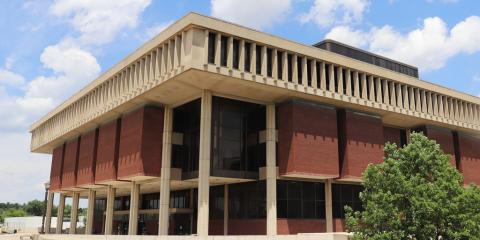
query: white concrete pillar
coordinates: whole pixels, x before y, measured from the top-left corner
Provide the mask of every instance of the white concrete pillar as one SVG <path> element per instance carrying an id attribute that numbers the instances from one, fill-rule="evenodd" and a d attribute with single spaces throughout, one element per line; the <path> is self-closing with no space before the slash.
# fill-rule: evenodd
<path id="1" fill-rule="evenodd" d="M 325 204 L 326 212 L 325 210 L 326 216 L 326 232 L 333 232 L 333 223 L 332 198 L 332 179 L 327 179 L 325 182 Z"/>
<path id="2" fill-rule="evenodd" d="M 212 95 L 210 91 L 204 90 L 202 94 L 201 103 L 200 135 L 199 163 L 198 184 L 198 205 L 197 228 L 197 234 L 201 239 L 205 239 L 208 235 L 209 217 L 209 188 L 210 166 L 211 159 L 210 158 L 211 134 Z M 251 45 L 255 48 L 254 44 Z"/>
<path id="3" fill-rule="evenodd" d="M 60 193 L 59 205 L 57 211 L 57 219 L 56 234 L 60 234 L 62 233 L 63 223 L 64 212 L 65 204 L 65 200 L 66 196 L 62 193 Z"/>
<path id="4" fill-rule="evenodd" d="M 223 231 L 224 235 L 228 235 L 228 231 L 229 213 L 229 185 L 227 184 L 225 185 L 224 186 L 224 200 L 223 204 L 224 212 L 224 218 Z"/>
<path id="5" fill-rule="evenodd" d="M 267 236 L 275 236 L 277 233 L 277 219 L 276 182 L 277 178 L 276 161 L 276 138 L 275 115 L 275 104 L 269 104 L 266 108 L 266 190 L 267 224 Z"/>
<path id="6" fill-rule="evenodd" d="M 72 201 L 71 213 L 70 218 L 70 225 L 69 234 L 75 234 L 76 232 L 77 221 L 78 215 L 79 196 L 79 193 L 77 192 L 73 192 Z"/>
<path id="7" fill-rule="evenodd" d="M 163 135 L 162 158 L 162 163 L 160 181 L 160 188 L 159 211 L 159 226 L 158 235 L 168 235 L 169 221 L 169 211 L 170 189 L 170 179 L 171 163 L 172 135 L 173 115 L 173 111 L 171 107 L 165 106 L 164 111 L 164 124 Z"/>
<path id="8" fill-rule="evenodd" d="M 139 202 L 140 186 L 137 182 L 133 181 L 131 183 L 130 210 L 129 213 L 129 222 L 128 235 L 137 235 L 138 223 L 138 218 Z"/>
<path id="9" fill-rule="evenodd" d="M 93 225 L 94 213 L 95 202 L 96 194 L 95 190 L 91 189 L 89 189 L 88 196 L 87 218 L 86 221 L 85 234 L 90 235 L 88 234 L 92 234 Z"/>
<path id="10" fill-rule="evenodd" d="M 115 188 L 112 187 L 114 186 L 108 186 L 107 191 L 107 198 L 105 218 L 105 227 L 104 234 L 106 235 L 110 235 L 112 234 L 113 220 L 113 216 L 115 197 Z"/>
<path id="11" fill-rule="evenodd" d="M 47 200 L 47 207 L 45 217 L 44 233 L 48 234 L 49 232 L 50 234 L 51 224 L 52 212 L 54 197 L 54 192 L 48 191 Z"/>

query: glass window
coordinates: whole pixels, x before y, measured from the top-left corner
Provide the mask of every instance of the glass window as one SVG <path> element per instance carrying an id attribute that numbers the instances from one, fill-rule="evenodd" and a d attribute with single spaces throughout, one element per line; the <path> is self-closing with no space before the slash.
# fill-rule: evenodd
<path id="1" fill-rule="evenodd" d="M 200 111 L 200 98 L 191 102 L 185 104 L 174 109 L 173 124 L 173 131 L 179 133 L 183 133 L 183 141 L 182 145 L 172 145 L 172 167 L 177 168 L 181 168 L 183 172 L 190 172 L 198 170 L 199 143 Z"/>
<path id="2" fill-rule="evenodd" d="M 316 218 L 318 219 L 325 218 L 324 183 L 279 180 L 277 183 L 277 218 L 308 218 L 312 219 Z"/>
<path id="3" fill-rule="evenodd" d="M 224 213 L 224 185 L 219 185 L 221 186 L 214 186 L 210 187 L 209 208 L 209 218 L 212 219 L 223 219 Z"/>
<path id="4" fill-rule="evenodd" d="M 158 209 L 159 207 L 159 193 L 150 193 L 148 194 L 143 194 L 142 197 L 141 209 Z"/>
<path id="5" fill-rule="evenodd" d="M 266 218 L 266 198 L 265 181 L 257 181 L 255 182 L 241 183 L 237 184 L 233 184 L 229 185 L 229 215 L 231 219 L 251 219 Z"/>
<path id="6" fill-rule="evenodd" d="M 259 166 L 264 166 L 265 160 L 265 145 L 259 142 L 259 132 L 265 129 L 265 107 L 261 105 L 223 98 L 217 97 L 213 97 L 212 122 L 212 157 L 213 161 L 212 166 L 212 175 L 217 176 L 230 177 L 218 174 L 227 174 L 227 172 L 222 173 L 214 170 L 228 170 L 250 172 L 258 172 Z"/>

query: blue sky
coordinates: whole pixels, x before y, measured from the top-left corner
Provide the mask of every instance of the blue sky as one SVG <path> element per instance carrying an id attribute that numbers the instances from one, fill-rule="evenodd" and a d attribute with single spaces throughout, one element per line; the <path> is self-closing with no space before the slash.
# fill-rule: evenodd
<path id="1" fill-rule="evenodd" d="M 191 11 L 214 16 L 264 31 L 309 45 L 328 37 L 420 67 L 420 79 L 446 86 L 476 96 L 480 96 L 480 2 L 472 0 L 420 0 L 416 1 L 398 0 L 373 1 L 367 0 L 178 0 L 174 1 L 158 0 L 118 0 L 114 1 L 92 0 L 36 0 L 32 1 L 0 1 L 0 88 L 0 180 L 2 187 L 0 202 L 25 202 L 34 198 L 41 199 L 43 195 L 43 183 L 48 180 L 50 169 L 50 155 L 29 153 L 29 125 L 134 50 L 174 21 Z"/>

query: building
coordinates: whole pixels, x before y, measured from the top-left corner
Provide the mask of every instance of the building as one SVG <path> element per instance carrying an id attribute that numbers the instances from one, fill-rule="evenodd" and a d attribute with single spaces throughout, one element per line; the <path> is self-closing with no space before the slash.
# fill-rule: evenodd
<path id="1" fill-rule="evenodd" d="M 440 143 L 445 152 L 451 155 L 452 164 L 465 174 L 465 183 L 480 183 L 478 171 L 480 164 L 480 99 L 418 79 L 418 70 L 414 67 L 331 41 L 308 46 L 212 18 L 190 13 L 166 29 L 31 126 L 33 152 L 52 154 L 52 161 L 47 218 L 48 227 L 54 193 L 60 197 L 59 215 L 61 219 L 66 196 L 73 198 L 72 220 L 76 214 L 79 198 L 88 198 L 87 234 L 129 234 L 176 235 L 196 233 L 200 236 L 215 235 L 269 235 L 345 231 L 343 206 L 347 204 L 356 209 L 361 208 L 358 197 L 361 190 L 361 175 L 367 164 L 382 162 L 384 143 L 388 141 L 406 145 L 410 131 L 420 131 Z"/>
<path id="2" fill-rule="evenodd" d="M 37 233 L 41 232 L 42 228 L 42 224 L 43 216 L 29 216 L 27 217 L 9 217 L 5 218 L 3 227 L 0 227 L 0 229 L 6 232 L 11 233 L 17 232 L 20 233 Z M 77 232 L 81 232 L 85 226 L 84 225 L 84 216 L 79 216 L 76 227 L 77 227 Z M 63 226 L 63 231 L 68 230 L 70 226 L 70 221 L 64 221 Z M 50 221 L 55 227 L 57 223 L 57 217 L 51 217 Z M 51 231 L 55 230 L 55 228 L 51 228 Z"/>

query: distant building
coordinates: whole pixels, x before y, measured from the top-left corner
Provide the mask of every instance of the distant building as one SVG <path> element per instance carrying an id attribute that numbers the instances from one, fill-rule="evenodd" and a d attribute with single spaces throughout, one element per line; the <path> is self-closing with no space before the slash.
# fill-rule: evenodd
<path id="1" fill-rule="evenodd" d="M 5 218 L 4 224 L 3 226 L 3 230 L 11 233 L 15 231 L 22 233 L 37 233 L 41 231 L 42 223 L 42 216 L 31 216 L 29 217 L 11 217 Z M 84 218 L 83 216 L 80 216 L 76 226 L 79 228 L 83 228 L 85 227 L 83 222 Z M 70 225 L 70 222 L 63 222 L 63 229 L 69 229 Z M 57 218 L 52 216 L 51 221 L 53 225 L 57 225 Z"/>
<path id="2" fill-rule="evenodd" d="M 362 173 L 369 163 L 382 163 L 383 147 L 387 141 L 403 145 L 408 143 L 410 131 L 421 131 L 439 143 L 444 151 L 451 155 L 451 164 L 464 173 L 465 183 L 480 183 L 480 98 L 420 80 L 418 68 L 332 41 L 308 46 L 216 19 L 191 13 L 179 20 L 75 94 L 32 126 L 31 151 L 52 154 L 52 159 L 47 218 L 47 227 L 62 225 L 49 222 L 54 193 L 61 197 L 58 215 L 62 219 L 65 197 L 73 197 L 72 216 L 76 216 L 79 198 L 87 198 L 89 202 L 86 232 L 97 234 L 155 234 L 166 235 L 197 234 L 202 237 L 210 235 L 269 235 L 345 231 L 344 205 L 362 209 L 358 194 L 362 189 Z M 74 226 L 70 233 L 77 233 Z"/>

